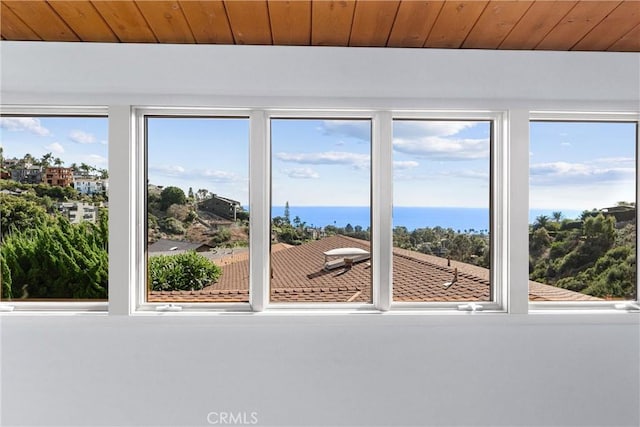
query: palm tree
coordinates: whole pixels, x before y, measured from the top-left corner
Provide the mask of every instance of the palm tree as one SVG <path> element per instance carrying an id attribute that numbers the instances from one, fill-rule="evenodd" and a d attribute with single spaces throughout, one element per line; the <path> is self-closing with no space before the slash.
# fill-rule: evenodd
<path id="1" fill-rule="evenodd" d="M 41 165 L 45 168 L 49 167 L 51 163 L 53 156 L 51 152 L 44 155 L 43 155 L 40 161 Z"/>
<path id="2" fill-rule="evenodd" d="M 549 217 L 545 215 L 541 215 L 537 217 L 536 218 L 534 225 L 534 229 L 544 228 L 548 225 L 549 219 Z"/>
<path id="3" fill-rule="evenodd" d="M 26 153 L 23 158 L 23 162 L 26 163 L 33 164 L 35 159 L 34 158 L 30 153 Z"/>
<path id="4" fill-rule="evenodd" d="M 560 221 L 562 218 L 562 212 L 558 211 L 554 211 L 556 212 L 552 212 L 552 216 L 555 222 L 560 222 Z"/>
<path id="5" fill-rule="evenodd" d="M 64 162 L 59 158 L 55 158 L 54 160 L 54 164 L 58 167 L 62 166 Z"/>

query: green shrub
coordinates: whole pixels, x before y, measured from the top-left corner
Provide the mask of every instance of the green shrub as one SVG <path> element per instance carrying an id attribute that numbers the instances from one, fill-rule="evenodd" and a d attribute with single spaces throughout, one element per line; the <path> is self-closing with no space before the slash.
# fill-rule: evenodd
<path id="1" fill-rule="evenodd" d="M 177 235 L 184 234 L 185 229 L 182 223 L 178 220 L 174 218 L 166 218 L 161 222 L 160 226 L 160 230 L 168 234 L 172 234 Z"/>
<path id="2" fill-rule="evenodd" d="M 154 256 L 149 259 L 149 285 L 151 290 L 158 291 L 185 290 L 200 290 L 211 283 L 216 281 L 221 275 L 221 269 L 201 255 L 191 251 L 185 253 L 174 255 L 166 255 Z"/>

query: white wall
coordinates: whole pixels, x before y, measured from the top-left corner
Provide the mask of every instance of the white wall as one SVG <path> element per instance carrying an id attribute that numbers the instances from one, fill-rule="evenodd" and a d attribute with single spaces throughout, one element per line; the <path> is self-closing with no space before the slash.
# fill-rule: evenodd
<path id="1" fill-rule="evenodd" d="M 29 316 L 11 314 L 0 318 L 1 396 L 0 425 L 207 425 L 208 412 L 257 412 L 259 425 L 471 425 L 504 426 L 613 425 L 636 426 L 640 424 L 640 326 L 637 314 L 554 314 L 396 315 L 390 314 L 289 316 L 264 314 L 175 317 L 77 316 Z M 111 45 L 1 42 L 0 95 L 3 104 L 84 105 L 195 105 L 218 106 L 470 108 L 637 110 L 640 102 L 640 54 L 622 54 L 252 47 Z"/>

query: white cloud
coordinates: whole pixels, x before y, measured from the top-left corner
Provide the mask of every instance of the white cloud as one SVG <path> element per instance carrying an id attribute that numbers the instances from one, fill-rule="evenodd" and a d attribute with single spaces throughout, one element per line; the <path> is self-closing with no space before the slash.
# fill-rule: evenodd
<path id="1" fill-rule="evenodd" d="M 46 128 L 41 125 L 40 120 L 36 118 L 26 117 L 6 117 L 4 118 L 0 118 L 0 127 L 7 130 L 12 131 L 27 131 L 40 136 L 46 136 L 51 135 L 51 132 Z"/>
<path id="2" fill-rule="evenodd" d="M 489 139 L 448 139 L 435 136 L 413 139 L 408 139 L 394 138 L 393 145 L 396 151 L 421 157 L 425 157 L 434 160 L 444 160 L 449 161 L 481 159 L 489 156 Z"/>
<path id="3" fill-rule="evenodd" d="M 321 129 L 326 135 L 338 135 L 346 137 L 354 138 L 366 141 L 370 141 L 371 135 L 371 122 L 368 120 L 324 120 Z"/>
<path id="4" fill-rule="evenodd" d="M 96 139 L 94 135 L 80 130 L 72 130 L 69 135 L 69 139 L 74 142 L 81 144 L 91 144 L 96 142 Z"/>
<path id="5" fill-rule="evenodd" d="M 568 146 L 566 147 L 573 145 L 569 142 L 561 142 L 560 145 L 563 146 Z"/>
<path id="6" fill-rule="evenodd" d="M 330 151 L 328 152 L 302 153 L 291 153 L 281 152 L 276 154 L 276 158 L 282 161 L 301 164 L 328 165 L 350 165 L 356 168 L 365 168 L 369 166 L 370 160 L 370 156 L 366 154 L 348 152 Z"/>
<path id="7" fill-rule="evenodd" d="M 184 174 L 185 170 L 182 166 L 173 165 L 175 166 L 165 165 L 154 166 L 156 165 L 148 167 L 149 172 L 156 173 L 161 175 L 170 176 L 180 176 Z"/>
<path id="8" fill-rule="evenodd" d="M 489 184 L 489 172 L 478 170 L 461 170 L 435 171 L 424 173 L 420 173 L 408 172 L 400 170 L 396 170 L 394 174 L 394 179 L 398 181 L 417 181 L 444 182 L 451 186 L 458 185 L 462 182 L 460 179 L 473 180 L 479 180 L 486 184 Z"/>
<path id="9" fill-rule="evenodd" d="M 214 170 L 206 170 L 202 172 L 196 171 L 194 173 L 195 176 L 200 176 L 205 178 L 208 180 L 219 183 L 225 183 L 234 182 L 240 180 L 237 174 L 224 171 Z"/>
<path id="10" fill-rule="evenodd" d="M 457 178 L 477 179 L 488 182 L 489 178 L 489 172 L 485 171 L 471 170 L 453 170 L 449 171 L 439 172 L 438 175 L 446 177 Z"/>
<path id="11" fill-rule="evenodd" d="M 102 140 L 101 139 L 100 144 L 104 145 L 108 145 L 108 141 L 106 140 Z"/>
<path id="12" fill-rule="evenodd" d="M 53 153 L 58 154 L 63 154 L 65 151 L 64 147 L 59 143 L 58 142 L 54 142 L 52 143 L 43 147 L 45 148 Z"/>
<path id="13" fill-rule="evenodd" d="M 635 176 L 635 168 L 631 166 L 616 165 L 612 162 L 603 165 L 602 158 L 600 161 L 584 163 L 556 162 L 533 164 L 530 168 L 530 185 L 549 186 L 576 185 L 587 185 L 609 183 L 618 183 L 622 181 L 633 181 Z"/>
<path id="14" fill-rule="evenodd" d="M 284 173 L 291 178 L 296 179 L 317 179 L 320 175 L 314 170 L 310 168 L 294 168 L 292 169 L 287 169 L 283 170 L 283 174 Z"/>
<path id="15" fill-rule="evenodd" d="M 411 169 L 415 168 L 419 166 L 419 163 L 415 161 L 395 161 L 394 160 L 393 165 L 394 170 L 404 170 Z"/>
<path id="16" fill-rule="evenodd" d="M 148 168 L 150 175 L 158 175 L 175 178 L 197 180 L 205 180 L 209 182 L 224 183 L 228 183 L 240 181 L 241 179 L 237 174 L 230 172 L 215 170 L 188 170 L 179 165 L 150 165 Z"/>
<path id="17" fill-rule="evenodd" d="M 398 120 L 393 121 L 393 131 L 394 137 L 402 139 L 420 139 L 430 137 L 438 137 L 453 136 L 463 130 L 477 125 L 477 122 L 451 121 Z"/>

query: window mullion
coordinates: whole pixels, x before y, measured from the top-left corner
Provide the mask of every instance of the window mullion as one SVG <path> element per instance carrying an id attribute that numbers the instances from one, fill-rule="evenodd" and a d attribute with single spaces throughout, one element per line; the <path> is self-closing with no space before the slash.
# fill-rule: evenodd
<path id="1" fill-rule="evenodd" d="M 392 298 L 392 248 L 393 244 L 392 233 L 393 167 L 392 138 L 392 114 L 386 111 L 376 113 L 373 118 L 372 131 L 372 247 L 373 285 L 373 303 L 377 309 L 385 311 L 389 310 Z"/>
<path id="2" fill-rule="evenodd" d="M 509 312 L 517 314 L 526 314 L 528 310 L 528 267 L 529 263 L 528 248 L 529 162 L 529 112 L 525 110 L 511 110 L 509 114 L 505 147 L 508 147 L 508 163 L 506 167 L 506 180 L 503 184 L 508 186 L 507 198 L 502 198 L 502 203 L 506 203 L 507 227 L 506 239 L 503 239 L 500 245 L 506 245 L 507 267 L 506 283 L 503 284 L 508 295 L 507 304 Z M 505 176 L 504 172 L 500 174 L 501 178 Z"/>
<path id="3" fill-rule="evenodd" d="M 250 303 L 253 311 L 263 311 L 269 300 L 270 256 L 270 197 L 271 191 L 270 180 L 270 155 L 269 124 L 266 113 L 262 111 L 253 111 L 250 117 L 250 192 L 249 196 L 250 230 Z"/>
<path id="4" fill-rule="evenodd" d="M 109 170 L 120 170 L 125 172 L 111 174 L 109 184 L 109 314 L 122 315 L 128 315 L 133 311 L 135 286 L 129 284 L 136 284 L 136 241 L 137 237 L 135 223 L 140 219 L 135 210 L 136 205 L 137 173 L 140 173 L 139 166 L 136 162 L 138 150 L 132 144 L 133 115 L 130 106 L 109 106 L 109 150 L 108 154 Z"/>

